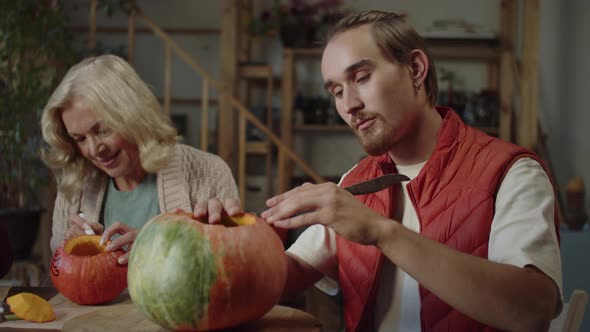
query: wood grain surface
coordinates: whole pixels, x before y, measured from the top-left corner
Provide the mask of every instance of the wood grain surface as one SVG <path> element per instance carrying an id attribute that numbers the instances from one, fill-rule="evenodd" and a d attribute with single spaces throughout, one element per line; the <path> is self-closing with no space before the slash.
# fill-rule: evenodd
<path id="1" fill-rule="evenodd" d="M 95 311 L 78 316 L 65 322 L 62 332 L 101 332 L 105 331 L 112 332 L 162 332 L 167 331 L 149 320 L 141 313 L 139 308 L 132 304 L 117 304 L 95 310 Z M 288 307 L 280 306 L 277 305 L 259 320 L 234 328 L 225 330 L 235 332 L 284 332 L 288 331 L 299 332 L 317 332 L 321 331 L 321 325 L 318 319 L 302 311 Z"/>

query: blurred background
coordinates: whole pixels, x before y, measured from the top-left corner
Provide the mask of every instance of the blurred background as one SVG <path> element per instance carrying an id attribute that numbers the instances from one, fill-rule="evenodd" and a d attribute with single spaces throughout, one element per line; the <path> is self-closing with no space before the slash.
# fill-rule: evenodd
<path id="1" fill-rule="evenodd" d="M 50 254 L 49 243 L 55 184 L 51 174 L 39 160 L 39 113 L 68 66 L 90 55 L 113 53 L 126 58 L 150 86 L 177 127 L 185 143 L 220 155 L 232 167 L 246 211 L 262 212 L 266 198 L 306 181 L 336 181 L 365 154 L 354 137 L 338 116 L 324 90 L 319 68 L 322 36 L 328 26 L 350 11 L 369 9 L 387 10 L 406 14 L 409 22 L 425 37 L 437 67 L 440 88 L 438 104 L 451 106 L 467 123 L 497 137 L 534 149 L 547 162 L 556 187 L 562 223 L 560 232 L 564 277 L 564 298 L 566 302 L 574 289 L 590 290 L 590 233 L 587 221 L 588 198 L 584 192 L 590 179 L 590 141 L 588 133 L 590 114 L 587 110 L 585 80 L 590 74 L 590 41 L 584 34 L 590 30 L 590 2 L 582 0 L 479 0 L 476 7 L 470 0 L 358 1 L 314 0 L 191 1 L 57 0 L 1 2 L 0 7 L 0 231 L 0 249 L 7 273 L 0 283 L 4 285 L 38 285 L 47 275 Z M 342 328 L 338 297 L 329 297 L 313 289 L 297 305 L 321 318 L 327 330 Z M 582 330 L 590 330 L 590 314 L 586 313 Z M 289 234 L 286 246 L 297 237 L 300 231 Z"/>

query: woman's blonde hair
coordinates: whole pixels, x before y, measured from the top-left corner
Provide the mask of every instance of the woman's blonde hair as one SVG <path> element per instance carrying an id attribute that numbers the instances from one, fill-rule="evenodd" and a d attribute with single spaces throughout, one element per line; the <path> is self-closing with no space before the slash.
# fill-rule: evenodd
<path id="1" fill-rule="evenodd" d="M 178 140 L 177 131 L 173 126 L 169 117 L 164 114 L 157 100 L 149 88 L 126 61 L 114 55 L 103 55 L 85 59 L 71 68 L 51 96 L 43 111 L 41 123 L 43 137 L 48 145 L 41 151 L 44 162 L 56 173 L 59 189 L 66 199 L 72 199 L 79 191 L 85 178 L 99 176 L 101 171 L 79 153 L 75 141 L 68 135 L 61 118 L 62 111 L 72 106 L 74 102 L 81 102 L 92 109 L 104 124 L 133 144 L 137 145 L 141 164 L 144 170 L 150 173 L 155 173 L 168 163 Z"/>

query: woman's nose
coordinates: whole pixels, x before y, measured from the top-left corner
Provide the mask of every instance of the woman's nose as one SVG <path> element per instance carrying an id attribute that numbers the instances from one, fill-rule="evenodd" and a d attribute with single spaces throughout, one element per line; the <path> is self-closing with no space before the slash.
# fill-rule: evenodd
<path id="1" fill-rule="evenodd" d="M 90 139 L 89 140 L 89 153 L 91 157 L 96 157 L 104 148 L 104 146 L 100 140 L 96 138 L 92 138 Z"/>

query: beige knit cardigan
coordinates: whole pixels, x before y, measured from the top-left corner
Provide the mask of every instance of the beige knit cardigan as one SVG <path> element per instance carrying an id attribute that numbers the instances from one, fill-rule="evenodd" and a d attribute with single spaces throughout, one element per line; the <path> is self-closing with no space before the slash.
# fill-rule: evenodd
<path id="1" fill-rule="evenodd" d="M 211 198 L 218 198 L 222 200 L 230 198 L 238 199 L 238 190 L 231 172 L 228 166 L 220 157 L 185 145 L 179 144 L 175 147 L 175 152 L 173 158 L 167 166 L 157 172 L 157 186 L 160 212 L 170 212 L 179 208 L 190 212 L 198 201 L 207 200 Z M 53 253 L 64 239 L 65 233 L 69 226 L 68 218 L 79 211 L 83 211 L 86 219 L 92 222 L 98 222 L 109 177 L 103 173 L 98 179 L 86 180 L 83 185 L 80 194 L 70 201 L 65 200 L 62 194 L 58 192 L 54 207 L 52 230 L 52 236 L 50 244 Z"/>

